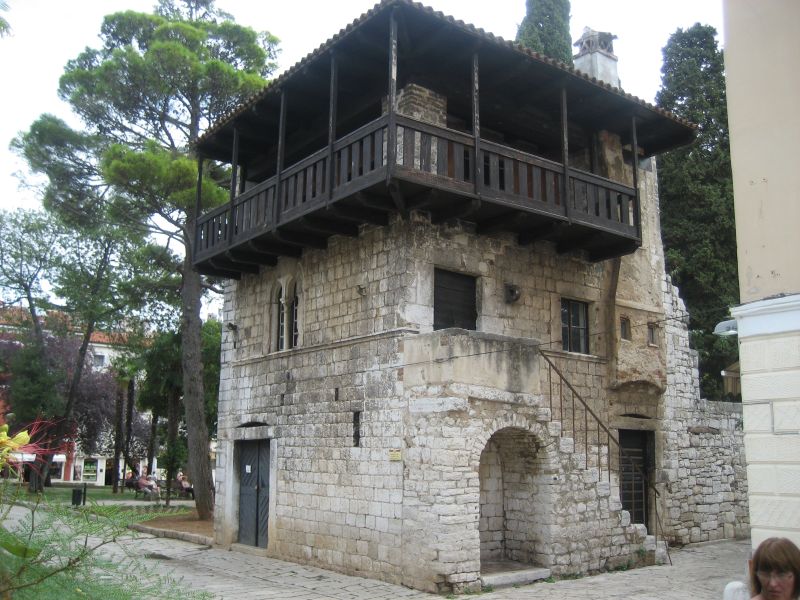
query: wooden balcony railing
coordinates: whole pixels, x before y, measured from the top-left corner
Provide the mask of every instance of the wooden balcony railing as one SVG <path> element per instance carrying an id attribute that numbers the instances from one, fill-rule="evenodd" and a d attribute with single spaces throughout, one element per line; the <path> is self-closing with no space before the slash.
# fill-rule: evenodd
<path id="1" fill-rule="evenodd" d="M 385 115 L 334 142 L 333 151 L 322 149 L 282 171 L 279 177 L 273 177 L 239 194 L 232 203 L 216 209 L 198 218 L 195 262 L 200 262 L 388 179 L 407 181 L 519 210 L 604 231 L 632 240 L 640 239 L 636 193 L 634 188 L 569 167 L 564 187 L 564 165 L 491 142 L 481 141 L 479 147 L 480 175 L 476 183 L 475 141 L 472 136 L 398 115 L 395 119 L 397 146 L 395 164 L 387 165 L 387 151 L 389 118 Z"/>

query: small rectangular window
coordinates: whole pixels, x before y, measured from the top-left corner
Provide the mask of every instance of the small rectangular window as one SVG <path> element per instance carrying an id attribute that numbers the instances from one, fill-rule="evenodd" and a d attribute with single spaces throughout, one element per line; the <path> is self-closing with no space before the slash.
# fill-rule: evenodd
<path id="1" fill-rule="evenodd" d="M 620 322 L 620 335 L 621 339 L 626 340 L 631 340 L 631 323 L 629 317 L 621 317 Z"/>
<path id="2" fill-rule="evenodd" d="M 648 323 L 647 328 L 647 341 L 648 345 L 652 345 L 653 346 L 657 345 L 657 327 L 655 323 Z"/>
<path id="3" fill-rule="evenodd" d="M 476 292 L 476 278 L 472 276 L 438 269 L 434 269 L 434 329 L 459 328 L 471 330 L 476 330 L 477 313 Z"/>
<path id="4" fill-rule="evenodd" d="M 589 354 L 588 303 L 566 299 L 562 299 L 561 304 L 562 332 L 562 347 L 565 351 Z"/>
<path id="5" fill-rule="evenodd" d="M 353 447 L 358 449 L 361 445 L 361 410 L 357 410 L 353 412 Z"/>
<path id="6" fill-rule="evenodd" d="M 360 427 L 361 423 L 361 411 L 353 411 L 353 447 L 360 447 L 361 435 L 361 431 Z"/>

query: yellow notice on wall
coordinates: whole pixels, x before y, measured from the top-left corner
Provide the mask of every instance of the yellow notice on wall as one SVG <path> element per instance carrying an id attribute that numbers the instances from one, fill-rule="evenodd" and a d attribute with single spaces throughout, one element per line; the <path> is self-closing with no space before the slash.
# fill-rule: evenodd
<path id="1" fill-rule="evenodd" d="M 389 452 L 389 460 L 394 462 L 403 460 L 402 459 L 402 453 L 400 449 L 390 449 Z"/>

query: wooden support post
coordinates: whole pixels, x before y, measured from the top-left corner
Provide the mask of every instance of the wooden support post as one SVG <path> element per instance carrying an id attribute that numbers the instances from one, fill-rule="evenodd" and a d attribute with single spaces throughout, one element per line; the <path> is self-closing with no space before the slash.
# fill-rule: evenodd
<path id="1" fill-rule="evenodd" d="M 285 130 L 287 106 L 287 93 L 285 88 L 281 90 L 281 97 L 279 119 L 279 128 L 276 167 L 275 204 L 273 208 L 273 230 L 277 228 L 279 216 L 281 210 L 280 206 L 282 197 L 281 180 L 281 176 L 284 162 L 285 144 Z"/>
<path id="2" fill-rule="evenodd" d="M 232 204 L 234 200 L 237 190 L 238 172 L 239 136 L 239 131 L 237 127 L 233 127 L 233 142 L 231 164 L 231 181 L 229 189 L 229 199 Z"/>
<path id="3" fill-rule="evenodd" d="M 631 137 L 633 177 L 634 199 L 634 213 L 633 215 L 635 228 L 640 242 L 642 237 L 641 226 L 640 197 L 638 181 L 638 145 L 636 121 L 636 116 L 633 115 L 631 121 Z"/>
<path id="4" fill-rule="evenodd" d="M 239 167 L 239 178 L 238 193 L 240 194 L 245 191 L 245 186 L 247 178 L 247 167 L 243 165 Z"/>
<path id="5" fill-rule="evenodd" d="M 233 131 L 233 143 L 231 165 L 231 180 L 229 188 L 229 217 L 227 235 L 228 246 L 232 244 L 234 235 L 236 218 L 235 209 L 235 201 L 237 188 L 238 174 L 239 133 L 238 128 L 234 126 Z"/>
<path id="6" fill-rule="evenodd" d="M 561 91 L 561 107 L 560 111 L 561 115 L 562 151 L 563 174 L 562 181 L 562 192 L 561 196 L 564 206 L 565 215 L 571 224 L 570 201 L 568 189 L 569 183 L 569 157 L 568 134 L 567 92 L 566 87 L 562 86 Z"/>
<path id="7" fill-rule="evenodd" d="M 479 57 L 477 49 L 473 54 L 472 77 L 472 107 L 473 127 L 474 149 L 474 166 L 473 170 L 474 182 L 474 192 L 478 196 L 480 188 L 483 184 L 483 166 L 480 148 L 480 117 L 479 94 Z"/>
<path id="8" fill-rule="evenodd" d="M 194 225 L 195 231 L 193 239 L 194 239 L 194 247 L 188 250 L 193 258 L 195 256 L 200 242 L 199 237 L 199 231 L 198 222 L 202 208 L 202 188 L 203 166 L 203 160 L 202 155 L 198 153 L 197 160 L 197 171 L 196 196 L 194 218 Z"/>
<path id="9" fill-rule="evenodd" d="M 335 53 L 331 51 L 330 74 L 329 109 L 328 146 L 327 168 L 328 190 L 326 205 L 329 205 L 332 200 L 335 181 L 334 154 L 334 146 L 336 137 L 337 115 L 338 85 L 338 62 Z"/>
<path id="10" fill-rule="evenodd" d="M 397 83 L 398 57 L 398 39 L 397 8 L 392 11 L 390 18 L 389 47 L 389 77 L 387 102 L 388 118 L 387 155 L 387 176 L 386 181 L 388 185 L 393 176 L 396 164 L 397 138 L 396 107 Z"/>

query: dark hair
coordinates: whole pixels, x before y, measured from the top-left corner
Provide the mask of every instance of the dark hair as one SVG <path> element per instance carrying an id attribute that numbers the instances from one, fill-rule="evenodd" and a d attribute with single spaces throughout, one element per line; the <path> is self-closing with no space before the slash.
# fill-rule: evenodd
<path id="1" fill-rule="evenodd" d="M 800 550 L 793 542 L 786 538 L 771 537 L 765 540 L 759 545 L 752 557 L 750 572 L 750 582 L 753 593 L 759 595 L 762 591 L 762 585 L 757 575 L 758 571 L 792 572 L 794 576 L 794 587 L 791 598 L 797 598 L 800 593 Z"/>

